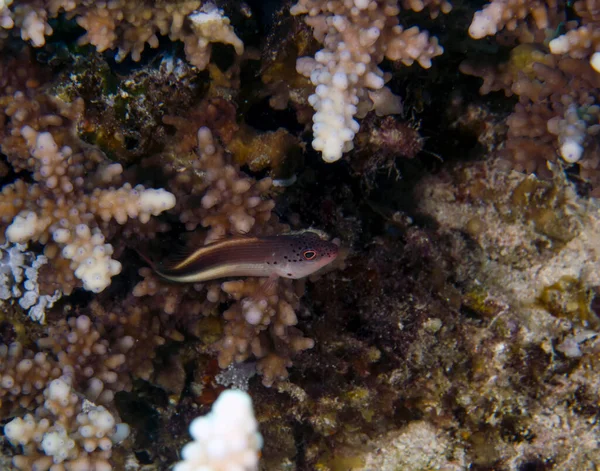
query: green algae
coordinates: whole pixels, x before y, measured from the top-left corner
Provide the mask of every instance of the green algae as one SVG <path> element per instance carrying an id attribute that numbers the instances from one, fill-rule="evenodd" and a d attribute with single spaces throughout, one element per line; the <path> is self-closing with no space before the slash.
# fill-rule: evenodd
<path id="1" fill-rule="evenodd" d="M 568 276 L 563 276 L 555 283 L 549 286 L 544 287 L 537 300 L 537 303 L 553 315 L 560 318 L 564 318 L 587 327 L 596 329 L 600 327 L 600 320 L 595 312 L 591 309 L 591 303 L 594 297 L 594 292 L 580 279 Z"/>

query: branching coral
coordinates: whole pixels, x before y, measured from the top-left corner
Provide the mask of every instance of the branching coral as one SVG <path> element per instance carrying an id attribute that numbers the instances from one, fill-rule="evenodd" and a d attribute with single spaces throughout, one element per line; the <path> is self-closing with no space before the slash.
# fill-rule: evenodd
<path id="1" fill-rule="evenodd" d="M 19 470 L 42 469 L 52 469 L 58 471 L 74 469 L 84 469 L 109 470 L 113 469 L 109 461 L 112 453 L 112 447 L 127 438 L 129 434 L 129 427 L 125 424 L 117 422 L 113 414 L 101 406 L 97 406 L 79 397 L 64 379 L 56 379 L 49 383 L 43 394 L 45 399 L 44 404 L 37 408 L 33 414 L 28 414 L 23 418 L 16 418 L 4 426 L 5 435 L 13 445 L 22 445 L 24 454 L 13 457 L 13 463 Z"/>
<path id="2" fill-rule="evenodd" d="M 134 339 L 117 329 L 101 336 L 98 326 L 93 324 L 89 317 L 83 315 L 62 321 L 48 330 L 48 336 L 37 340 L 38 351 L 26 349 L 18 342 L 2 346 L 0 352 L 2 381 L 0 394 L 4 397 L 3 406 L 9 410 L 17 404 L 21 407 L 31 409 L 30 404 L 40 404 L 39 391 L 44 389 L 49 381 L 61 377 L 79 391 L 84 392 L 87 399 L 107 405 L 112 403 L 114 393 L 131 389 L 130 373 L 136 363 L 133 356 L 129 358 L 125 354 L 135 353 Z"/>
<path id="3" fill-rule="evenodd" d="M 62 320 L 56 326 L 48 328 L 48 336 L 37 341 L 38 346 L 46 351 L 50 351 L 55 355 L 62 370 L 62 376 L 68 378 L 83 391 L 88 399 L 103 404 L 112 404 L 114 393 L 131 389 L 131 380 L 126 356 L 132 348 L 135 341 L 133 337 L 126 335 L 116 335 L 117 340 L 112 343 L 106 338 L 102 338 L 100 333 L 89 317 L 83 315 L 78 317 L 72 317 L 68 321 Z"/>
<path id="4" fill-rule="evenodd" d="M 600 77 L 588 62 L 591 48 L 586 52 L 577 47 L 568 47 L 570 33 L 550 41 L 550 54 L 542 42 L 552 28 L 556 28 L 564 17 L 559 4 L 552 2 L 525 1 L 521 2 L 493 2 L 475 15 L 469 31 L 472 37 L 477 38 L 494 33 L 503 27 L 516 31 L 520 44 L 512 49 L 509 62 L 489 65 L 466 62 L 461 65 L 461 72 L 484 78 L 480 92 L 484 94 L 492 91 L 503 90 L 507 96 L 514 94 L 520 98 L 513 113 L 507 120 L 508 132 L 505 148 L 501 153 L 519 170 L 548 175 L 547 161 L 556 161 L 560 159 L 568 165 L 577 163 L 580 175 L 591 183 L 596 193 L 600 182 L 599 173 L 600 160 L 597 135 L 600 130 L 598 89 Z M 535 21 L 528 25 L 525 20 L 531 14 Z"/>
<path id="5" fill-rule="evenodd" d="M 214 404 L 211 413 L 205 416 L 196 418 L 190 425 L 190 433 L 194 440 L 183 448 L 182 453 L 183 461 L 175 465 L 174 471 L 195 471 L 202 469 L 209 471 L 225 471 L 235 469 L 247 471 L 254 471 L 258 469 L 259 452 L 262 447 L 262 437 L 258 431 L 258 425 L 253 412 L 251 399 L 246 392 L 231 390 L 222 393 Z"/>
<path id="6" fill-rule="evenodd" d="M 139 61 L 146 44 L 155 49 L 159 44 L 159 35 L 167 36 L 173 41 L 183 41 L 188 61 L 200 69 L 204 69 L 210 60 L 211 43 L 220 42 L 233 45 L 238 55 L 243 52 L 243 43 L 235 34 L 227 17 L 211 3 L 204 3 L 199 0 L 184 0 L 176 2 L 159 1 L 129 2 L 122 0 L 107 2 L 97 2 L 90 0 L 34 0 L 23 2 L 1 2 L 0 7 L 0 27 L 7 29 L 15 27 L 20 30 L 22 39 L 31 41 L 34 46 L 39 47 L 45 45 L 45 37 L 52 34 L 53 30 L 48 21 L 64 12 L 70 18 L 74 17 L 79 25 L 87 31 L 79 40 L 79 44 L 93 44 L 100 52 L 118 47 L 117 59 L 121 61 L 130 54 L 134 61 Z"/>
<path id="7" fill-rule="evenodd" d="M 139 185 L 135 187 L 122 182 L 122 166 L 111 162 L 97 149 L 86 144 L 77 137 L 75 128 L 83 112 L 82 99 L 67 104 L 26 88 L 24 92 L 19 91 L 0 98 L 3 109 L 3 124 L 0 129 L 3 140 L 1 148 L 15 170 L 32 172 L 34 183 L 27 183 L 21 179 L 3 187 L 0 197 L 0 219 L 7 240 L 14 243 L 40 242 L 45 245 L 45 254 L 57 268 L 63 266 L 58 288 L 67 295 L 81 282 L 84 288 L 98 293 L 108 286 L 112 277 L 121 271 L 121 264 L 112 258 L 114 248 L 107 240 L 111 219 L 122 225 L 130 218 L 137 218 L 143 224 L 147 223 L 152 215 L 157 215 L 175 205 L 174 195 L 162 190 L 147 189 Z"/>
<path id="8" fill-rule="evenodd" d="M 243 361 L 252 355 L 258 359 L 257 370 L 263 377 L 263 384 L 270 386 L 276 381 L 287 378 L 287 368 L 291 366 L 291 358 L 300 352 L 314 347 L 314 341 L 303 336 L 300 330 L 294 327 L 298 322 L 295 311 L 299 308 L 299 294 L 304 290 L 302 285 L 295 286 L 292 280 L 280 280 L 273 292 L 261 293 L 262 279 L 243 281 L 234 281 L 223 283 L 220 288 L 238 301 L 223 314 L 226 322 L 223 338 L 217 343 L 216 348 L 219 352 L 219 365 L 224 368 L 235 362 Z"/>
<path id="9" fill-rule="evenodd" d="M 469 28 L 469 35 L 477 40 L 487 36 L 492 36 L 505 29 L 515 36 L 519 37 L 522 42 L 530 42 L 534 39 L 538 41 L 545 39 L 543 32 L 557 27 L 559 23 L 565 19 L 565 2 L 561 0 L 493 0 L 480 11 L 476 12 Z"/>
<path id="10" fill-rule="evenodd" d="M 180 211 L 180 221 L 185 224 L 188 230 L 194 229 L 199 225 L 210 229 L 205 242 L 209 243 L 222 237 L 227 234 L 272 233 L 283 226 L 278 225 L 271 212 L 274 207 L 274 201 L 261 197 L 271 188 L 271 179 L 267 178 L 257 182 L 242 173 L 225 155 L 221 147 L 216 143 L 210 130 L 205 127 L 198 129 L 198 157 L 191 162 L 193 172 L 179 172 L 171 182 L 178 200 L 178 207 Z M 199 204 L 192 204 L 193 199 L 199 199 Z"/>
<path id="11" fill-rule="evenodd" d="M 41 294 L 38 279 L 40 267 L 47 263 L 46 257 L 25 250 L 24 246 L 20 244 L 4 244 L 0 249 L 0 307 L 7 299 L 19 299 L 18 303 L 22 308 L 27 310 L 30 317 L 34 320 L 44 322 L 46 308 L 51 308 L 63 293 L 57 291 L 51 295 Z"/>
<path id="12" fill-rule="evenodd" d="M 181 340 L 181 333 L 171 326 L 163 316 L 155 314 L 149 305 L 145 303 L 140 304 L 134 299 L 128 299 L 109 309 L 97 301 L 90 303 L 90 310 L 99 325 L 109 333 L 110 342 L 109 351 L 115 351 L 116 355 L 125 354 L 125 364 L 119 364 L 121 356 L 115 358 L 116 363 L 103 364 L 104 356 L 96 357 L 100 371 L 110 370 L 109 377 L 110 381 L 106 386 L 108 395 L 118 391 L 118 384 L 128 391 L 130 384 L 127 373 L 132 377 L 149 381 L 153 378 L 154 368 L 153 362 L 157 354 L 157 349 L 166 343 L 168 338 Z M 89 390 L 102 394 L 104 390 L 104 381 L 98 376 L 99 381 L 90 378 L 87 385 Z M 48 340 L 55 350 L 60 341 Z M 89 366 L 84 363 L 78 370 L 85 370 Z M 92 328 L 92 333 L 97 329 Z"/>
<path id="13" fill-rule="evenodd" d="M 554 54 L 565 54 L 577 59 L 587 59 L 595 70 L 600 73 L 600 5 L 597 0 L 580 0 L 573 3 L 573 8 L 579 17 L 579 20 L 570 21 L 566 23 L 568 31 L 564 34 L 550 41 L 549 45 L 550 51 Z"/>
<path id="14" fill-rule="evenodd" d="M 568 2 L 553 0 L 493 0 L 480 11 L 476 12 L 469 29 L 470 36 L 476 39 L 480 39 L 486 36 L 492 36 L 506 29 L 522 43 L 547 43 L 551 53 L 558 55 L 564 55 L 576 59 L 587 59 L 596 71 L 600 70 L 600 6 L 596 0 L 580 0 L 572 3 L 572 7 L 579 18 L 567 21 L 566 14 Z M 552 38 L 554 32 L 558 30 L 562 25 L 566 26 L 567 32 L 556 37 Z"/>
<path id="15" fill-rule="evenodd" d="M 306 57 L 298 59 L 297 66 L 298 72 L 311 80 L 316 89 L 309 102 L 316 112 L 313 118 L 313 149 L 321 151 L 324 160 L 330 163 L 340 159 L 343 153 L 353 148 L 352 140 L 359 129 L 359 124 L 354 118 L 364 116 L 378 100 L 376 96 L 384 87 L 386 77 L 378 65 L 385 58 L 408 65 L 418 62 L 424 68 L 431 68 L 431 59 L 443 52 L 436 38 L 430 38 L 428 33 L 415 26 L 407 29 L 400 26 L 398 18 L 400 7 L 396 0 L 357 0 L 335 1 L 301 0 L 290 9 L 293 15 L 306 15 L 305 22 L 313 28 L 315 38 L 325 46 L 314 58 Z M 414 1 L 402 5 L 418 12 L 428 6 L 433 17 L 441 11 L 447 13 L 452 8 L 448 2 L 428 2 Z"/>
<path id="16" fill-rule="evenodd" d="M 55 361 L 44 352 L 34 352 L 28 349 L 24 349 L 20 343 L 16 342 L 9 345 L 0 345 L 0 370 L 2 377 L 0 385 L 0 396 L 2 400 L 3 413 L 10 412 L 18 407 L 31 410 L 44 401 L 42 393 L 50 381 L 59 377 L 61 372 Z"/>
<path id="17" fill-rule="evenodd" d="M 131 389 L 131 373 L 136 357 L 128 358 L 125 353 L 135 352 L 134 339 L 117 330 L 102 334 L 86 315 L 62 321 L 48 330 L 48 336 L 38 340 L 36 350 L 25 348 L 18 342 L 0 346 L 0 393 L 3 416 L 24 410 L 28 412 L 24 417 L 18 417 L 5 425 L 4 433 L 13 445 L 22 445 L 23 453 L 14 457 L 13 462 L 18 469 L 47 469 L 53 463 L 53 469 L 111 469 L 110 459 L 112 446 L 126 438 L 130 428 L 124 424 L 118 424 L 114 413 L 97 403 L 112 409 L 114 393 Z"/>
<path id="18" fill-rule="evenodd" d="M 304 290 L 303 280 L 278 280 L 265 292 L 262 279 L 248 279 L 222 283 L 216 282 L 175 287 L 162 282 L 149 270 L 145 268 L 139 271 L 145 279 L 135 286 L 133 293 L 137 297 L 154 296 L 157 304 L 167 314 L 210 315 L 216 313 L 218 304 L 231 299 L 235 301 L 224 313 L 225 325 L 222 339 L 214 344 L 214 349 L 218 352 L 221 369 L 252 357 L 258 358 L 258 370 L 263 376 L 263 384 L 270 385 L 278 379 L 285 378 L 293 356 L 299 352 L 313 346 L 313 341 L 304 337 L 296 327 L 297 319 L 295 312 L 299 307 L 299 299 Z M 287 228 L 273 215 L 274 201 L 267 198 L 272 180 L 268 178 L 257 181 L 246 175 L 233 162 L 231 156 L 225 153 L 208 128 L 203 127 L 198 130 L 198 156 L 191 155 L 191 165 L 187 168 L 172 167 L 173 176 L 168 187 L 176 194 L 180 208 L 180 219 L 190 230 L 202 225 L 210 230 L 201 243 L 208 243 L 224 236 L 242 233 L 268 235 L 281 232 Z"/>

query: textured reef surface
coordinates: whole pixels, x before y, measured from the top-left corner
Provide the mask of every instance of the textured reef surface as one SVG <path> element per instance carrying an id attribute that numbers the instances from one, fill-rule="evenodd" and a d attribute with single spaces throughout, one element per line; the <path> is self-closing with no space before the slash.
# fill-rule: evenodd
<path id="1" fill-rule="evenodd" d="M 0 0 L 0 467 L 7 470 L 94 471 L 125 470 L 234 471 L 480 471 L 597 470 L 600 466 L 600 15 L 600 0 L 301 0 L 295 1 L 223 0 Z M 320 243 L 288 258 L 317 257 L 322 238 L 339 247 L 335 261 L 304 278 L 231 277 L 183 284 L 165 280 L 150 267 L 213 243 L 289 234 L 302 234 Z"/>

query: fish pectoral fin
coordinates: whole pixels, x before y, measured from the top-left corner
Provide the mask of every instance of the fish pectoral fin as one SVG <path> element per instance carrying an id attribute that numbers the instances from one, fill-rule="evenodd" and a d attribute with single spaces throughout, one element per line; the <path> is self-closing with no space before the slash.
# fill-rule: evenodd
<path id="1" fill-rule="evenodd" d="M 272 296 L 276 284 L 279 277 L 276 273 L 272 273 L 263 284 L 262 284 L 257 292 L 257 295 L 264 297 Z"/>

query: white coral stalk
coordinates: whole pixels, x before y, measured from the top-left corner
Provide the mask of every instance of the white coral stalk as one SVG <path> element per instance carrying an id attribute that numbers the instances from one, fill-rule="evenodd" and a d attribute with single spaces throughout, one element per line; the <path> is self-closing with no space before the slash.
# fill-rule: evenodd
<path id="1" fill-rule="evenodd" d="M 262 437 L 258 430 L 258 425 L 254 416 L 251 398 L 247 393 L 237 390 L 227 390 L 221 394 L 213 406 L 212 410 L 208 415 L 194 419 L 190 425 L 190 433 L 195 440 L 182 448 L 182 461 L 175 465 L 172 471 L 253 471 L 258 469 L 259 451 L 262 447 Z"/>

